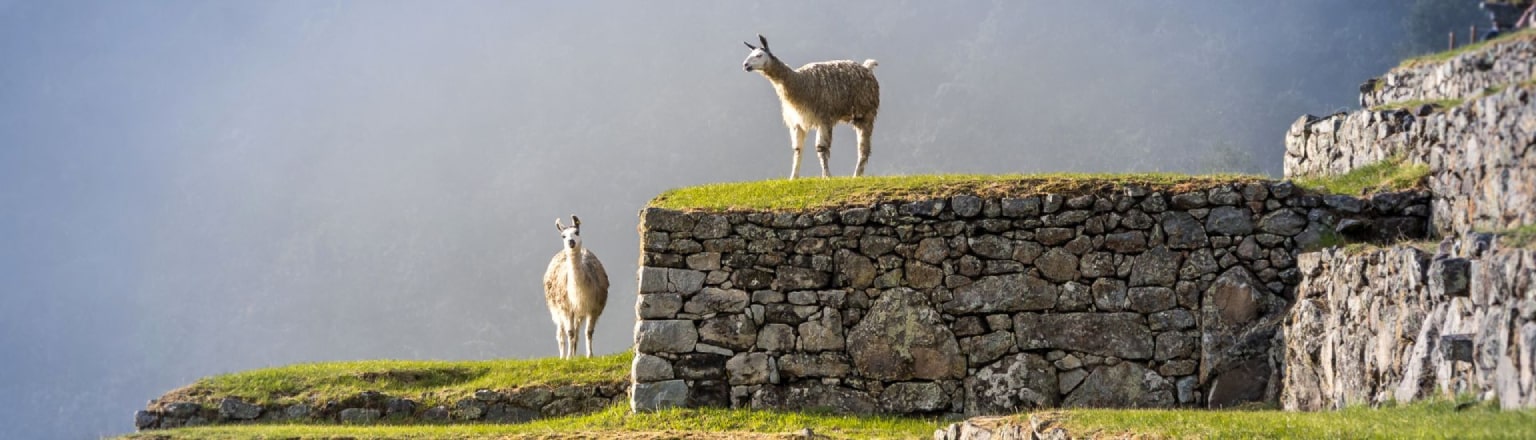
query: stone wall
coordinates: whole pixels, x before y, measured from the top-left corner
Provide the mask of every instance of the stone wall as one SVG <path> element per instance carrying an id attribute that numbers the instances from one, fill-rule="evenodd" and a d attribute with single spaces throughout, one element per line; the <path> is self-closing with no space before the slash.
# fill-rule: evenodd
<path id="1" fill-rule="evenodd" d="M 1461 99 L 1465 102 L 1451 108 L 1422 107 L 1405 110 L 1362 110 L 1319 118 L 1306 115 L 1293 125 L 1286 138 L 1286 177 L 1342 173 L 1396 155 L 1430 167 L 1431 216 L 1435 231 L 1444 236 L 1473 238 L 1444 242 L 1435 254 L 1406 246 L 1355 254 L 1335 249 L 1297 257 L 1302 274 L 1297 301 L 1283 327 L 1285 367 L 1282 403 L 1286 408 L 1307 410 L 1420 399 L 1431 396 L 1466 394 L 1497 399 L 1506 407 L 1536 406 L 1531 386 L 1536 357 L 1536 296 L 1531 279 L 1536 270 L 1536 252 L 1528 250 L 1489 250 L 1493 241 L 1475 231 L 1511 229 L 1536 222 L 1536 114 L 1531 80 L 1536 60 L 1536 37 L 1524 35 L 1443 62 L 1396 69 L 1362 87 L 1362 105 L 1371 106 L 1415 100 Z"/>
<path id="2" fill-rule="evenodd" d="M 1320 174 L 1340 174 L 1397 154 L 1430 167 L 1429 189 L 1434 195 L 1432 216 L 1437 233 L 1447 236 L 1478 230 L 1501 230 L 1536 222 L 1536 170 L 1536 106 L 1530 86 L 1519 86 L 1419 117 L 1405 110 L 1385 111 L 1364 110 L 1318 118 L 1306 115 L 1294 124 L 1286 136 L 1285 175 L 1290 178 Z"/>
<path id="3" fill-rule="evenodd" d="M 175 391 L 162 398 L 151 401 L 147 409 L 134 413 L 135 426 L 137 430 L 159 429 L 216 424 L 259 423 L 423 424 L 469 423 L 474 422 L 517 423 L 543 418 L 595 412 L 627 399 L 628 383 L 612 383 L 557 386 L 533 386 L 502 390 L 479 390 L 472 397 L 461 399 L 450 405 L 423 406 L 415 400 L 372 392 L 364 392 L 338 401 L 261 405 L 253 404 L 235 396 L 184 396 Z"/>
<path id="4" fill-rule="evenodd" d="M 1460 54 L 1444 62 L 1422 63 L 1393 69 L 1381 77 L 1372 79 L 1362 85 L 1361 104 L 1368 108 L 1389 104 L 1419 100 L 1462 99 L 1479 95 L 1489 88 L 1530 80 L 1536 72 L 1536 35 L 1521 35 L 1489 45 L 1482 49 Z"/>
<path id="5" fill-rule="evenodd" d="M 637 412 L 675 406 L 830 410 L 843 413 L 996 414 L 1037 407 L 1078 406 L 1221 406 L 1277 396 L 1272 339 L 1300 273 L 1294 263 L 1295 250 L 1343 224 L 1369 235 L 1423 234 L 1428 198 L 1408 193 L 1365 199 L 1305 194 L 1287 182 L 1253 182 L 1180 189 L 1129 186 L 1082 194 L 1052 194 L 991 198 L 965 196 L 800 213 L 766 212 L 713 213 L 647 209 L 641 215 L 642 244 L 632 402 Z"/>
<path id="6" fill-rule="evenodd" d="M 1356 255 L 1337 250 L 1302 254 L 1297 261 L 1303 275 L 1296 302 L 1284 324 L 1285 356 L 1283 407 L 1293 410 L 1316 410 L 1471 394 L 1483 399 L 1497 399 L 1505 408 L 1536 407 L 1533 377 L 1536 358 L 1536 250 L 1487 250 L 1491 242 L 1485 234 L 1453 245 L 1448 240 L 1436 255 L 1407 246 L 1376 250 Z"/>

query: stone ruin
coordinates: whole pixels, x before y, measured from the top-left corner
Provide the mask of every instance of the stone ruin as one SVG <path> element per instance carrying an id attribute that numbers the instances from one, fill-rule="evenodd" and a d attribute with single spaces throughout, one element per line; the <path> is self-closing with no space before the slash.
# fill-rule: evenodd
<path id="1" fill-rule="evenodd" d="M 631 401 L 637 412 L 672 407 L 716 407 L 900 414 L 1006 414 L 1034 408 L 1227 406 L 1276 398 L 1280 381 L 1270 348 L 1301 276 L 1295 254 L 1348 221 L 1367 236 L 1422 236 L 1427 229 L 1428 196 L 1421 193 L 1392 193 L 1363 199 L 1312 194 L 1285 182 L 1254 181 L 1213 184 L 1203 188 L 1116 186 L 1079 194 L 1048 194 L 982 198 L 973 195 L 805 212 L 685 212 L 651 208 L 641 214 L 642 251 Z"/>

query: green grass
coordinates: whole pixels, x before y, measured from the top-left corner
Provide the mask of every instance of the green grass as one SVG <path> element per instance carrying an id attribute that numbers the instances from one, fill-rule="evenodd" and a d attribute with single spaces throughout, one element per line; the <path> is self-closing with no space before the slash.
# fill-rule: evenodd
<path id="1" fill-rule="evenodd" d="M 1204 187 L 1233 182 L 1251 182 L 1264 180 L 1263 176 L 1227 174 L 1194 176 L 1166 173 L 1124 174 L 1087 174 L 1058 173 L 1030 175 L 933 175 L 783 179 L 760 181 L 712 184 L 668 190 L 652 200 L 648 206 L 680 210 L 730 211 L 735 210 L 770 210 L 787 211 L 869 205 L 877 201 L 910 201 L 970 194 L 981 196 L 1027 195 L 1048 193 L 1075 194 L 1104 190 L 1126 185 L 1139 185 L 1154 189 L 1170 189 Z"/>
<path id="2" fill-rule="evenodd" d="M 506 389 L 525 386 L 612 383 L 626 380 L 633 353 L 624 353 L 566 361 L 555 358 L 523 360 L 440 361 L 376 360 L 300 364 L 221 375 L 200 379 L 192 385 L 170 392 L 169 400 L 193 401 L 214 406 L 222 397 L 235 396 L 254 404 L 290 404 L 304 402 L 312 403 L 339 400 L 367 391 L 373 391 L 396 397 L 413 398 L 426 405 L 445 404 L 470 396 L 478 389 Z"/>
<path id="3" fill-rule="evenodd" d="M 1075 435 L 1097 432 L 1102 434 L 1135 433 L 1141 438 L 1161 438 L 1178 439 L 1191 438 L 1214 439 L 1285 438 L 1310 439 L 1365 438 L 1395 439 L 1418 438 L 1536 438 L 1536 410 L 1500 411 L 1495 403 L 1471 404 L 1458 411 L 1456 402 L 1437 401 L 1376 409 L 1365 407 L 1323 412 L 1289 412 L 1270 410 L 1075 410 L 1063 413 L 1062 425 Z"/>
<path id="4" fill-rule="evenodd" d="M 1452 49 L 1440 52 L 1418 56 L 1404 60 L 1399 66 L 1400 68 L 1417 66 L 1423 64 L 1443 62 L 1462 54 L 1481 50 L 1491 45 L 1511 41 L 1518 38 L 1529 38 L 1536 37 L 1536 31 L 1526 29 L 1503 34 L 1491 40 L 1468 44 Z"/>
<path id="5" fill-rule="evenodd" d="M 1460 106 L 1464 101 L 1463 99 L 1447 98 L 1448 99 L 1427 100 L 1421 99 L 1397 102 L 1380 105 L 1370 108 L 1374 111 L 1405 110 L 1413 110 L 1422 105 L 1429 104 L 1437 106 L 1441 110 Z"/>
<path id="6" fill-rule="evenodd" d="M 651 413 L 631 414 L 626 405 L 615 405 L 597 413 L 514 424 L 418 425 L 385 426 L 287 425 L 233 425 L 184 428 L 129 435 L 126 439 L 328 439 L 341 437 L 382 439 L 480 439 L 529 437 L 546 438 L 578 437 L 597 438 L 696 438 L 712 434 L 719 438 L 742 438 L 744 433 L 771 434 L 795 433 L 809 426 L 816 434 L 840 438 L 929 438 L 935 430 L 949 423 L 941 420 L 879 416 L 860 417 L 791 412 L 712 409 L 672 409 Z"/>
<path id="7" fill-rule="evenodd" d="M 1536 224 L 1531 225 L 1525 225 L 1512 229 L 1494 232 L 1498 237 L 1500 244 L 1505 247 L 1516 248 L 1529 248 L 1536 247 Z"/>
<path id="8" fill-rule="evenodd" d="M 1420 187 L 1430 171 L 1427 165 L 1411 163 L 1400 157 L 1392 157 L 1376 163 L 1360 167 L 1345 174 L 1333 176 L 1309 176 L 1296 179 L 1296 185 L 1324 193 L 1350 195 L 1359 195 L 1383 191 L 1398 191 Z"/>
<path id="9" fill-rule="evenodd" d="M 1337 233 L 1331 228 L 1323 228 L 1319 236 L 1318 242 L 1311 246 L 1303 250 L 1303 252 L 1312 252 L 1327 248 L 1345 246 L 1349 244 L 1348 240 L 1341 234 Z"/>

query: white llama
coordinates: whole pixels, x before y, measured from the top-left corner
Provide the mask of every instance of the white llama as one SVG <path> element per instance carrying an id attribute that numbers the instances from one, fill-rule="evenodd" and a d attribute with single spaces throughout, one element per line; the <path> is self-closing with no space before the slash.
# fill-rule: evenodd
<path id="1" fill-rule="evenodd" d="M 872 71 L 879 63 L 872 59 L 859 62 L 845 60 L 811 63 L 792 70 L 770 50 L 765 37 L 758 35 L 761 47 L 743 43 L 752 50 L 742 64 L 745 71 L 757 71 L 771 82 L 781 102 L 783 119 L 790 131 L 793 151 L 793 160 L 790 180 L 798 177 L 803 144 L 807 131 L 817 131 L 816 148 L 822 171 L 822 178 L 830 175 L 828 163 L 834 125 L 841 122 L 849 123 L 855 130 L 858 147 L 858 160 L 853 176 L 862 176 L 870 151 L 870 139 L 880 104 L 879 84 Z"/>
<path id="2" fill-rule="evenodd" d="M 608 294 L 609 282 L 605 269 L 596 255 L 582 246 L 580 235 L 581 221 L 572 214 L 572 226 L 565 227 L 556 219 L 556 225 L 563 238 L 564 248 L 552 258 L 544 277 L 545 297 L 553 320 L 557 328 L 557 342 L 562 360 L 575 357 L 579 329 L 584 327 L 587 341 L 586 356 L 592 357 L 592 337 L 597 321 L 605 306 Z"/>

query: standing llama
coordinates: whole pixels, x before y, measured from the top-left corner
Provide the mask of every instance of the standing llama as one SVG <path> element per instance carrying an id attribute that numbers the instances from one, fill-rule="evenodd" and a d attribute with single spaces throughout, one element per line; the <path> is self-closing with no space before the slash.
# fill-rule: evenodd
<path id="1" fill-rule="evenodd" d="M 578 342 L 578 330 L 584 326 L 587 343 L 586 356 L 592 357 L 592 337 L 597 321 L 605 306 L 608 294 L 609 282 L 605 269 L 596 255 L 582 246 L 580 235 L 581 220 L 572 214 L 572 226 L 563 226 L 557 217 L 556 225 L 563 238 L 564 248 L 552 258 L 544 277 L 544 285 L 546 301 L 557 329 L 556 337 L 562 359 L 574 358 Z"/>
<path id="2" fill-rule="evenodd" d="M 879 107 L 879 84 L 872 71 L 878 63 L 873 58 L 860 63 L 846 60 L 809 63 L 797 69 L 791 69 L 770 51 L 766 38 L 758 34 L 761 47 L 743 42 L 752 50 L 743 63 L 744 71 L 758 71 L 771 82 L 781 102 L 783 118 L 790 131 L 793 151 L 793 162 L 790 179 L 798 178 L 804 137 L 811 130 L 817 131 L 816 148 L 824 178 L 830 175 L 828 164 L 833 128 L 837 123 L 848 123 L 855 129 L 859 151 L 854 176 L 862 176 L 870 151 L 870 138 Z"/>

